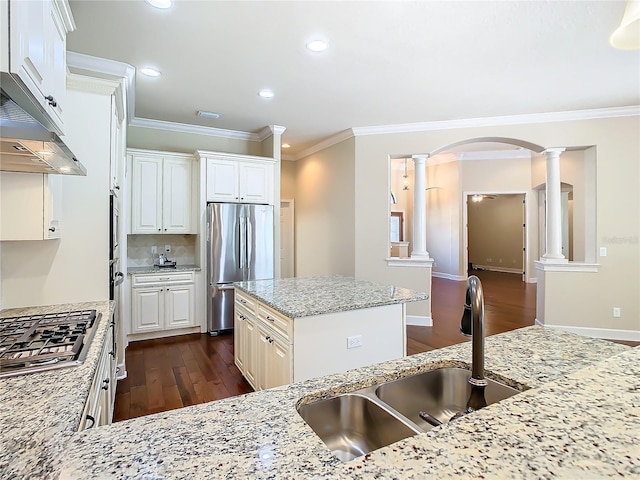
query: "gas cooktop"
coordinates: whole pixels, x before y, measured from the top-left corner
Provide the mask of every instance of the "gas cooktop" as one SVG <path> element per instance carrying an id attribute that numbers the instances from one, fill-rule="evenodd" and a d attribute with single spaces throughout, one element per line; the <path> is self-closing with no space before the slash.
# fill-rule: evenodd
<path id="1" fill-rule="evenodd" d="M 101 315 L 94 310 L 73 311 L 12 317 L 0 319 L 0 377 L 4 377 L 37 372 L 81 364 L 85 359 Z"/>

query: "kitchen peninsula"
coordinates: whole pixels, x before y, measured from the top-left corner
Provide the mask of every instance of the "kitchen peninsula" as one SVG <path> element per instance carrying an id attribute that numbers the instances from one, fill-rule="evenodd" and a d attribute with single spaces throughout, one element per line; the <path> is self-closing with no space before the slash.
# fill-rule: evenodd
<path id="1" fill-rule="evenodd" d="M 340 276 L 276 279 L 235 283 L 235 362 L 254 389 L 261 390 L 406 356 L 406 318 L 405 303 L 428 300 L 428 294 L 403 288 Z"/>

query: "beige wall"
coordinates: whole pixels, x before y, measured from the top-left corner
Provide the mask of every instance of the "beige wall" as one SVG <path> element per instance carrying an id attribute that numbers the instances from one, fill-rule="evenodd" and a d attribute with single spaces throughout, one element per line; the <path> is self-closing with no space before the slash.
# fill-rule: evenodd
<path id="1" fill-rule="evenodd" d="M 88 176 L 68 176 L 61 178 L 63 187 L 61 225 L 62 238 L 58 240 L 2 242 L 2 286 L 3 308 L 107 300 L 109 296 L 109 202 L 110 96 L 68 90 L 65 114 L 65 141 L 87 168 Z"/>
<path id="2" fill-rule="evenodd" d="M 338 274 L 353 276 L 355 272 L 354 237 L 356 219 L 354 213 L 355 180 L 354 175 L 354 149 L 355 139 L 352 138 L 296 162 L 295 209 L 296 275 L 302 277 L 317 275 Z M 382 216 L 385 218 L 388 211 L 388 193 Z M 385 179 L 384 192 L 388 192 Z M 388 228 L 386 222 L 384 228 Z"/>
<path id="3" fill-rule="evenodd" d="M 638 139 L 640 128 L 640 117 L 607 118 L 538 124 L 469 128 L 398 134 L 359 136 L 355 141 L 356 166 L 355 235 L 356 255 L 355 269 L 356 275 L 374 280 L 400 279 L 399 285 L 410 283 L 411 275 L 396 274 L 410 269 L 388 267 L 384 261 L 387 249 L 388 175 L 388 155 L 409 152 L 430 152 L 455 142 L 482 137 L 500 137 L 520 139 L 545 147 L 595 146 L 597 153 L 597 210 L 596 214 L 597 246 L 608 246 L 608 255 L 597 259 L 601 266 L 598 273 L 582 274 L 563 273 L 567 292 L 552 289 L 553 282 L 546 282 L 545 323 L 565 326 L 569 322 L 579 322 L 585 327 L 627 330 L 640 330 L 640 248 L 638 241 L 640 229 L 640 145 Z M 573 297 L 587 307 L 583 316 L 566 318 Z M 612 318 L 612 306 L 622 307 L 622 318 Z M 421 285 L 427 284 L 430 290 L 430 280 L 423 280 Z"/>
<path id="4" fill-rule="evenodd" d="M 280 199 L 295 199 L 296 193 L 296 174 L 297 162 L 281 160 L 281 170 Z"/>
<path id="5" fill-rule="evenodd" d="M 514 273 L 521 273 L 523 268 L 523 227 L 524 219 L 523 204 L 524 194 L 503 194 L 490 198 L 486 198 L 479 202 L 468 201 L 468 237 L 469 261 L 476 266 L 481 266 L 500 271 L 514 271 Z"/>

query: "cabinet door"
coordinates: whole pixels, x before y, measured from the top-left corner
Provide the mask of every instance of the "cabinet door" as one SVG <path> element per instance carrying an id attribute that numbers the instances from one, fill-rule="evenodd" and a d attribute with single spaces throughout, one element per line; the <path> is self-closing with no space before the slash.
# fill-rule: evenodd
<path id="1" fill-rule="evenodd" d="M 162 231 L 162 167 L 163 163 L 162 158 L 150 156 L 134 155 L 132 161 L 133 165 L 132 184 L 132 228 L 131 233 L 158 233 Z"/>
<path id="2" fill-rule="evenodd" d="M 59 175 L 45 175 L 44 184 L 45 182 L 44 197 L 44 226 L 43 224 L 44 234 L 48 239 L 61 238 L 61 224 L 60 220 L 62 211 L 62 186 L 63 176 Z"/>
<path id="3" fill-rule="evenodd" d="M 239 172 L 240 182 L 239 186 L 241 202 L 270 204 L 272 197 L 270 193 L 272 189 L 273 164 L 249 163 L 240 162 L 239 166 Z"/>
<path id="4" fill-rule="evenodd" d="M 169 286 L 165 287 L 165 328 L 168 329 L 188 327 L 195 325 L 194 310 L 195 303 L 194 298 L 194 285 L 181 285 L 179 286 Z"/>
<path id="5" fill-rule="evenodd" d="M 239 193 L 238 186 L 239 182 L 238 175 L 238 162 L 234 161 L 217 159 L 207 159 L 207 172 L 206 193 L 207 201 L 218 202 L 239 202 Z"/>
<path id="6" fill-rule="evenodd" d="M 111 110 L 110 121 L 111 125 L 110 132 L 110 191 L 117 197 L 119 197 L 120 183 L 120 179 L 122 144 L 122 127 L 118 117 L 115 97 L 111 96 Z"/>
<path id="7" fill-rule="evenodd" d="M 164 287 L 154 287 L 136 288 L 132 289 L 132 332 L 137 333 L 162 330 L 163 326 L 164 312 L 165 305 L 164 300 Z"/>
<path id="8" fill-rule="evenodd" d="M 258 354 L 257 350 L 258 346 L 258 339 L 259 333 L 257 328 L 255 318 L 248 317 L 245 323 L 245 347 L 244 365 L 245 369 L 244 373 L 245 377 L 254 389 L 256 389 L 256 381 L 258 361 Z"/>
<path id="9" fill-rule="evenodd" d="M 192 161 L 188 159 L 165 158 L 163 169 L 163 200 L 162 204 L 163 218 L 163 233 L 191 233 L 192 217 L 192 207 L 191 203 L 192 195 Z"/>
<path id="10" fill-rule="evenodd" d="M 259 323 L 257 324 L 256 345 L 256 360 L 255 383 L 257 390 L 262 390 L 267 388 L 267 380 L 269 376 L 269 360 L 271 347 L 269 340 L 271 339 L 269 330 L 265 328 Z"/>
<path id="11" fill-rule="evenodd" d="M 45 183 L 47 175 L 43 174 L 8 172 L 0 172 L 0 240 L 42 240 L 48 238 L 44 233 L 45 220 L 44 215 Z"/>
<path id="12" fill-rule="evenodd" d="M 44 53 L 45 61 L 46 75 L 44 83 L 44 96 L 52 97 L 54 101 L 47 101 L 47 110 L 56 124 L 63 128 L 63 107 L 66 101 L 66 31 L 59 11 L 55 1 L 45 1 L 45 14 L 44 27 L 45 49 Z"/>
<path id="13" fill-rule="evenodd" d="M 45 51 L 45 13 L 50 10 L 49 1 L 10 1 L 10 25 L 11 71 L 17 74 L 34 96 L 44 107 L 44 85 L 46 74 Z"/>
<path id="14" fill-rule="evenodd" d="M 272 336 L 269 339 L 269 344 L 268 355 L 266 359 L 266 377 L 264 382 L 265 388 L 271 388 L 291 383 L 291 363 L 290 346 L 283 342 L 278 337 Z"/>

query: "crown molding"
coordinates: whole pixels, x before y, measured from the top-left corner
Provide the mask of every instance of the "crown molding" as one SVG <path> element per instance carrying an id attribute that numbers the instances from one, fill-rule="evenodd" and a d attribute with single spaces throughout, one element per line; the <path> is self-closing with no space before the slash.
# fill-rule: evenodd
<path id="1" fill-rule="evenodd" d="M 136 117 L 130 121 L 130 126 L 137 127 L 172 131 L 177 132 L 227 138 L 248 141 L 260 141 L 259 135 L 254 133 L 210 127 L 151 119 Z"/>
<path id="2" fill-rule="evenodd" d="M 289 161 L 294 162 L 298 160 L 298 157 L 295 155 L 288 154 L 285 154 L 281 155 L 281 160 L 284 161 Z"/>
<path id="3" fill-rule="evenodd" d="M 424 131 L 431 131 L 464 128 L 494 126 L 558 122 L 634 116 L 640 116 L 640 105 L 631 106 L 556 112 L 487 117 L 453 120 L 423 122 L 365 127 L 355 127 L 351 129 L 355 136 L 361 136 L 396 133 L 408 133 Z"/>
<path id="4" fill-rule="evenodd" d="M 116 80 L 111 80 L 71 73 L 67 75 L 66 82 L 67 88 L 73 89 L 73 90 L 99 94 L 108 95 L 114 94 L 120 86 L 120 82 Z"/>
<path id="5" fill-rule="evenodd" d="M 329 137 L 315 145 L 306 149 L 299 153 L 294 156 L 294 160 L 298 160 L 313 154 L 337 144 L 355 136 L 353 129 L 346 129 L 334 135 Z"/>
<path id="6" fill-rule="evenodd" d="M 102 78 L 111 79 L 124 79 L 126 94 L 126 115 L 129 120 L 135 119 L 135 68 L 128 64 L 121 62 L 68 51 L 67 54 L 67 65 L 69 69 L 73 73 L 96 75 Z"/>
<path id="7" fill-rule="evenodd" d="M 258 132 L 259 141 L 262 141 L 272 136 L 277 135 L 282 135 L 287 128 L 283 126 L 274 125 L 270 125 L 265 127 Z"/>

